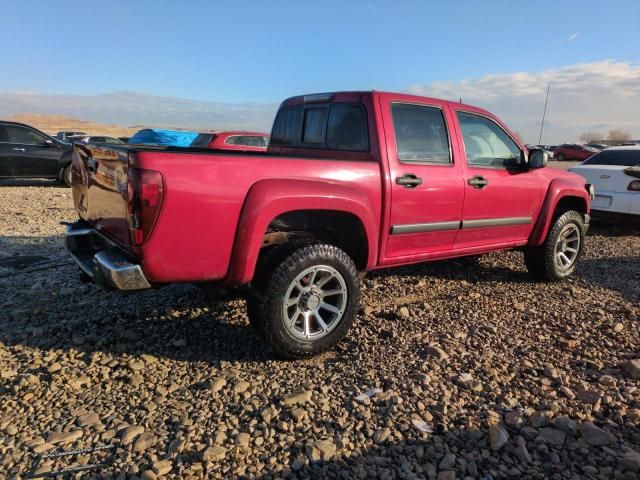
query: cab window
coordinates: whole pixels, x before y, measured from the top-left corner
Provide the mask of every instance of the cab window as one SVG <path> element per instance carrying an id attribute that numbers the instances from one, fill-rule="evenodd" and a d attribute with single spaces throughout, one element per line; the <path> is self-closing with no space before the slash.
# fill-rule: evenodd
<path id="1" fill-rule="evenodd" d="M 391 107 L 396 140 L 396 146 L 399 161 L 405 163 L 422 163 L 451 164 L 451 159 L 448 136 L 442 110 L 440 108 L 413 104 L 394 103 Z"/>
<path id="2" fill-rule="evenodd" d="M 302 105 L 288 106 L 281 108 L 277 115 L 270 140 L 271 146 L 293 146 L 307 148 L 364 152 L 369 151 L 369 142 L 366 112 L 362 104 L 342 102 L 327 104 Z"/>
<path id="3" fill-rule="evenodd" d="M 522 152 L 514 140 L 499 126 L 488 118 L 458 110 L 457 114 L 461 129 L 468 164 L 472 166 L 483 167 L 511 168 L 520 166 L 522 161 Z"/>

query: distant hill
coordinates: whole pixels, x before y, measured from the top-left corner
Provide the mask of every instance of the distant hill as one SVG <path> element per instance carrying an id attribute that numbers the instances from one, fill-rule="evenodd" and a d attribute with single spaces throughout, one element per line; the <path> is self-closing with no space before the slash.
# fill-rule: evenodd
<path id="1" fill-rule="evenodd" d="M 31 112 L 48 116 L 60 116 L 87 119 L 100 124 L 113 125 L 126 125 L 167 126 L 204 131 L 237 129 L 269 132 L 278 104 L 242 103 L 229 103 L 194 100 L 150 95 L 132 92 L 115 92 L 96 95 L 53 95 L 19 92 L 0 92 L 0 118 Z"/>
<path id="2" fill-rule="evenodd" d="M 129 136 L 144 127 L 126 127 L 115 125 L 107 125 L 68 117 L 61 115 L 33 114 L 24 113 L 5 117 L 2 119 L 28 124 L 49 134 L 53 135 L 59 131 L 64 130 L 77 130 L 93 135 L 124 136 Z"/>

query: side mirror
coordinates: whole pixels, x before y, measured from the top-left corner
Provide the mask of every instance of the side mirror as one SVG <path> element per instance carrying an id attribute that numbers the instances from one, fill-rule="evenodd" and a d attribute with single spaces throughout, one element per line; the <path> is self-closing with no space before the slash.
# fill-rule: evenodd
<path id="1" fill-rule="evenodd" d="M 53 140 L 49 139 L 45 139 L 43 145 L 46 146 L 55 146 L 55 144 Z"/>
<path id="2" fill-rule="evenodd" d="M 528 157 L 528 169 L 536 169 L 545 167 L 547 165 L 548 157 L 547 152 L 541 149 L 530 149 Z"/>

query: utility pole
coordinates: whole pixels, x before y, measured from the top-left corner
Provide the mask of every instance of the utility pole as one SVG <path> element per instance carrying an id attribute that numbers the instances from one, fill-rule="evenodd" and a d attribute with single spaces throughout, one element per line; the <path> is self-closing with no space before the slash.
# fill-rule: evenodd
<path id="1" fill-rule="evenodd" d="M 538 144 L 541 144 L 542 135 L 543 131 L 544 123 L 546 115 L 547 105 L 549 96 L 550 86 L 550 81 L 547 88 L 545 101 L 542 119 L 541 124 Z"/>

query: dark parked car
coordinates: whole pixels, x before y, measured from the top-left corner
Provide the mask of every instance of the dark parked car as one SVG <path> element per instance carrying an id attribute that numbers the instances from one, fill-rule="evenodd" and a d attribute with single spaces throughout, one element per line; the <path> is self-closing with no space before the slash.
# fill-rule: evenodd
<path id="1" fill-rule="evenodd" d="M 55 178 L 70 186 L 71 180 L 71 164 L 72 146 L 48 135 L 28 125 L 16 122 L 0 121 L 0 178 Z"/>
<path id="2" fill-rule="evenodd" d="M 553 150 L 555 160 L 559 161 L 570 160 L 575 160 L 582 161 L 599 152 L 597 149 L 585 145 L 573 144 L 564 144 L 557 147 Z"/>
<path id="3" fill-rule="evenodd" d="M 73 136 L 77 136 L 86 135 L 86 133 L 81 131 L 60 131 L 56 134 L 55 138 L 63 142 L 69 142 L 69 138 Z"/>
<path id="4" fill-rule="evenodd" d="M 81 135 L 79 136 L 73 136 L 67 140 L 73 143 L 97 143 L 116 144 L 120 144 L 125 143 L 117 138 L 106 136 L 97 136 Z"/>

